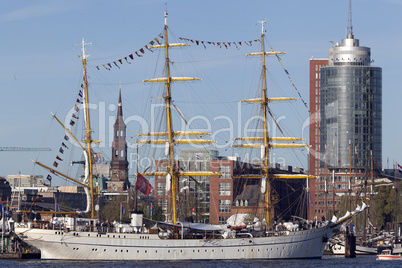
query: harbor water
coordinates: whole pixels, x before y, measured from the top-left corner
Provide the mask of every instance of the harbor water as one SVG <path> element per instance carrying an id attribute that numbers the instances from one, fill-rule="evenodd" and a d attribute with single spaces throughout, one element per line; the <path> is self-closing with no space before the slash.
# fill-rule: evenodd
<path id="1" fill-rule="evenodd" d="M 377 256 L 372 255 L 370 256 L 359 256 L 355 258 L 349 259 L 342 256 L 325 256 L 321 259 L 303 260 L 274 260 L 254 261 L 243 260 L 237 261 L 183 261 L 179 262 L 169 261 L 153 261 L 149 262 L 139 261 L 132 261 L 112 262 L 106 261 L 102 262 L 96 261 L 92 262 L 88 261 L 82 261 L 42 260 L 0 260 L 0 267 L 28 267 L 32 268 L 36 267 L 40 268 L 83 267 L 118 268 L 122 267 L 161 268 L 169 268 L 173 267 L 178 268 L 185 268 L 189 267 L 194 268 L 207 268 L 212 267 L 229 268 L 242 267 L 246 268 L 263 267 L 299 268 L 308 267 L 342 268 L 349 267 L 397 267 L 402 265 L 402 261 L 380 261 L 376 260 Z"/>

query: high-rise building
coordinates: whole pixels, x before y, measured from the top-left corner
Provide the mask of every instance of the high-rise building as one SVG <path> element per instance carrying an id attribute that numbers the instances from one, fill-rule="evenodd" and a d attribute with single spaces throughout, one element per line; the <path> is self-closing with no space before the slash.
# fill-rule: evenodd
<path id="1" fill-rule="evenodd" d="M 124 123 L 122 107 L 121 94 L 121 89 L 119 95 L 117 118 L 115 123 L 113 127 L 114 129 L 114 137 L 112 145 L 112 160 L 110 163 L 110 181 L 107 182 L 107 186 L 108 192 L 120 192 L 126 190 L 129 182 L 128 179 L 128 167 L 127 154 L 126 131 L 126 124 Z"/>
<path id="2" fill-rule="evenodd" d="M 329 48 L 329 59 L 310 59 L 310 106 L 311 110 L 310 123 L 310 137 L 311 149 L 309 159 L 310 174 L 317 175 L 318 179 L 310 179 L 310 203 L 309 218 L 320 217 L 329 217 L 339 210 L 340 195 L 347 193 L 349 189 L 349 183 L 353 184 L 356 180 L 362 180 L 371 173 L 371 165 L 373 161 L 375 170 L 381 170 L 382 152 L 382 68 L 371 66 L 372 61 L 370 47 L 359 46 L 359 39 L 354 38 L 350 17 L 347 38 Z"/>

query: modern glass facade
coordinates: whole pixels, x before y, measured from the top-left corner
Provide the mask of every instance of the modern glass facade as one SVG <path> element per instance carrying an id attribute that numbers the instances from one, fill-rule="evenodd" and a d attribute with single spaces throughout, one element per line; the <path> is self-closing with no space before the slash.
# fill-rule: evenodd
<path id="1" fill-rule="evenodd" d="M 350 168 L 350 162 L 352 169 L 363 172 L 370 168 L 370 151 L 372 150 L 375 167 L 380 169 L 382 157 L 382 68 L 370 66 L 370 49 L 366 47 L 358 47 L 359 41 L 352 38 L 342 40 L 342 45 L 336 44 L 330 51 L 329 66 L 321 68 L 320 73 L 321 77 L 320 82 L 320 141 L 321 167 L 324 167 L 325 160 L 329 169 L 337 169 Z"/>

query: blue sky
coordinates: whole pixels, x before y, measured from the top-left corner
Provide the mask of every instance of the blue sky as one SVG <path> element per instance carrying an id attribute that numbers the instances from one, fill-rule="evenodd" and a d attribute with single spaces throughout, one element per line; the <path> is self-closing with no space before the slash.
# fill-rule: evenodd
<path id="1" fill-rule="evenodd" d="M 161 33 L 163 28 L 163 13 L 167 1 L 169 17 L 170 40 L 175 41 L 180 37 L 196 40 L 217 42 L 254 40 L 260 37 L 260 25 L 256 22 L 262 19 L 266 20 L 267 39 L 275 50 L 288 52 L 281 59 L 301 95 L 308 102 L 309 58 L 327 58 L 330 41 L 339 42 L 346 36 L 348 16 L 348 1 L 321 1 L 317 0 L 303 1 L 269 0 L 237 1 L 230 0 L 210 1 L 155 0 L 133 1 L 50 1 L 8 1 L 2 4 L 0 15 L 0 30 L 2 34 L 0 76 L 1 85 L 0 146 L 41 147 L 50 147 L 53 152 L 0 152 L 0 177 L 12 174 L 48 174 L 43 169 L 33 164 L 31 160 L 39 160 L 51 166 L 57 154 L 64 134 L 59 125 L 51 117 L 50 112 L 56 113 L 61 119 L 68 122 L 80 85 L 81 65 L 79 57 L 80 49 L 74 46 L 84 38 L 93 45 L 88 46 L 90 83 L 93 91 L 90 101 L 96 106 L 93 124 L 95 138 L 104 138 L 101 146 L 106 160 L 110 158 L 109 126 L 113 123 L 120 81 L 122 85 L 124 116 L 132 118 L 128 125 L 128 140 L 131 144 L 141 130 L 136 120 L 149 116 L 149 101 L 156 102 L 151 97 L 157 96 L 158 87 L 145 84 L 140 80 L 160 75 L 160 70 L 154 67 L 157 60 L 161 63 L 160 54 L 146 51 L 143 57 L 134 59 L 132 64 L 123 63 L 120 69 L 114 68 L 110 71 L 95 67 L 121 59 L 142 48 Z M 222 155 L 229 155 L 236 152 L 226 145 L 230 137 L 223 129 L 230 127 L 230 122 L 223 118 L 231 118 L 233 124 L 235 137 L 239 135 L 237 127 L 238 100 L 255 97 L 258 90 L 258 60 L 245 58 L 244 54 L 257 51 L 259 44 L 238 49 L 195 46 L 183 50 L 185 56 L 172 54 L 175 72 L 180 75 L 201 77 L 203 81 L 190 83 L 190 89 L 186 91 L 180 83 L 173 93 L 178 107 L 186 117 L 194 119 L 192 128 L 207 128 L 207 123 L 195 117 L 207 116 Z M 383 69 L 383 167 L 392 166 L 393 161 L 402 162 L 401 156 L 402 146 L 399 141 L 402 127 L 397 118 L 402 114 L 400 77 L 402 73 L 400 48 L 402 41 L 400 32 L 402 0 L 354 0 L 353 5 L 353 26 L 355 37 L 360 40 L 360 45 L 371 47 L 373 65 Z M 280 108 L 276 114 L 288 128 L 290 135 L 307 137 L 308 132 L 302 127 L 309 114 L 300 100 L 292 105 L 293 115 Z M 269 59 L 269 85 L 274 88 L 272 95 L 298 96 L 276 59 Z M 72 169 L 66 162 L 81 159 L 79 150 L 70 146 L 74 156 L 66 159 L 58 168 L 74 177 L 80 172 Z M 306 166 L 305 151 L 295 158 L 290 158 L 284 153 L 278 152 L 278 158 L 286 158 L 286 164 Z M 64 185 L 64 181 L 59 180 L 54 183 Z M 129 153 L 135 152 L 131 147 Z M 130 173 L 135 171 L 133 166 Z"/>

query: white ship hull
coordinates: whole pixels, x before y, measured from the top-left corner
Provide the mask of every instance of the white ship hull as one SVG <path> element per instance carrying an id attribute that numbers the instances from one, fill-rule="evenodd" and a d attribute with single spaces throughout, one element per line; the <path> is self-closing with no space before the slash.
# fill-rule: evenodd
<path id="1" fill-rule="evenodd" d="M 42 259 L 94 260 L 222 260 L 245 259 L 292 259 L 321 258 L 327 241 L 338 231 L 338 226 L 325 226 L 325 227 L 295 232 L 282 236 L 221 239 L 162 239 L 156 234 L 110 233 L 84 232 L 65 232 L 57 230 L 22 228 L 16 228 L 16 232 L 22 239 L 40 250 Z"/>

